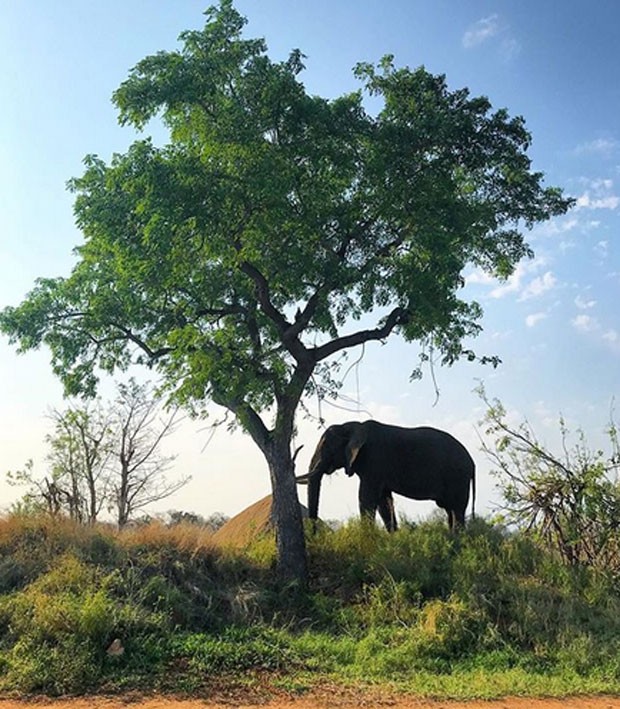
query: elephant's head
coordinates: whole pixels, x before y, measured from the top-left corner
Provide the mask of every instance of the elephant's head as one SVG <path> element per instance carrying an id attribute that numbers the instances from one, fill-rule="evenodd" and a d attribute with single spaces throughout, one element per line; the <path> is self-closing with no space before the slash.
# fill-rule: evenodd
<path id="1" fill-rule="evenodd" d="M 348 476 L 354 475 L 354 462 L 365 442 L 365 436 L 363 426 L 356 422 L 331 426 L 321 436 L 311 460 L 308 474 L 297 478 L 298 484 L 308 484 L 308 501 L 309 519 L 317 520 L 321 482 L 323 475 L 331 475 L 336 469 L 344 468 Z"/>

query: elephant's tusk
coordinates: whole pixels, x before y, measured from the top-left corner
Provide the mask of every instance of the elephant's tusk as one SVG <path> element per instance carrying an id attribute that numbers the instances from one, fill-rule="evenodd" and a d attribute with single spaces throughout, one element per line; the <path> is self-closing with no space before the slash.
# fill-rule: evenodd
<path id="1" fill-rule="evenodd" d="M 293 464 L 294 464 L 298 454 L 304 446 L 303 444 L 302 444 L 298 446 L 294 453 L 292 457 L 292 460 Z"/>
<path id="2" fill-rule="evenodd" d="M 304 475 L 299 475 L 295 478 L 295 482 L 299 485 L 306 485 L 315 478 L 321 478 L 321 474 L 316 470 L 312 470 Z"/>

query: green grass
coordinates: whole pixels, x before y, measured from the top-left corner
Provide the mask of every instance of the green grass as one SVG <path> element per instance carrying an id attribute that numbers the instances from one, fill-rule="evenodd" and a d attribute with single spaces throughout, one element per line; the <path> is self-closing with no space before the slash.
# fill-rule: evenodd
<path id="1" fill-rule="evenodd" d="M 0 520 L 0 691 L 54 695 L 138 689 L 203 693 L 223 678 L 251 685 L 257 678 L 295 693 L 327 681 L 358 686 L 362 682 L 433 697 L 488 698 L 509 694 L 558 695 L 581 693 L 620 693 L 620 596 L 616 580 L 581 568 L 568 568 L 520 534 L 509 534 L 480 520 L 454 538 L 441 523 L 407 525 L 394 536 L 356 520 L 337 531 L 324 530 L 308 539 L 312 579 L 308 591 L 278 587 L 273 575 L 274 543 L 262 539 L 255 548 L 236 554 L 213 547 L 202 529 L 190 526 L 168 529 L 159 524 L 120 534 L 104 526 L 91 529 L 43 518 L 11 517 Z M 119 656 L 109 656 L 106 649 L 118 637 L 126 650 Z"/>

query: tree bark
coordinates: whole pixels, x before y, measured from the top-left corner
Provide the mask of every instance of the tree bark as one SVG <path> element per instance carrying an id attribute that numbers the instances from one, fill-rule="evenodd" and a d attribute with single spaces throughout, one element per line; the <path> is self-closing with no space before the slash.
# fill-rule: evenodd
<path id="1" fill-rule="evenodd" d="M 260 416 L 249 404 L 229 398 L 222 391 L 212 392 L 212 397 L 215 402 L 229 409 L 250 435 L 265 457 L 269 468 L 272 491 L 272 522 L 276 532 L 277 556 L 277 571 L 279 579 L 285 583 L 296 583 L 304 587 L 308 581 L 308 572 L 303 524 L 297 492 L 291 448 L 296 408 L 308 379 L 313 371 L 314 362 L 305 352 L 305 361 L 298 366 L 287 386 L 276 394 L 277 410 L 275 427 L 271 431 L 267 428 Z"/>
<path id="2" fill-rule="evenodd" d="M 297 493 L 290 446 L 290 438 L 284 437 L 280 439 L 274 439 L 267 455 L 273 493 L 272 516 L 275 529 L 278 556 L 277 569 L 280 580 L 287 582 L 294 582 L 306 586 L 308 579 L 308 573 L 302 515 Z"/>

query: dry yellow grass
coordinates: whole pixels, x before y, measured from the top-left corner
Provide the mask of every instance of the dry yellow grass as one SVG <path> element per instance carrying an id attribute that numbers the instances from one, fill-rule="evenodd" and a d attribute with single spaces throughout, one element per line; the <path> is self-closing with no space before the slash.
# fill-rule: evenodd
<path id="1" fill-rule="evenodd" d="M 119 541 L 124 547 L 139 546 L 151 546 L 155 547 L 170 546 L 189 552 L 208 551 L 214 549 L 213 534 L 209 528 L 189 523 L 182 523 L 169 527 L 159 521 L 153 521 L 148 524 L 128 528 L 116 533 Z"/>

